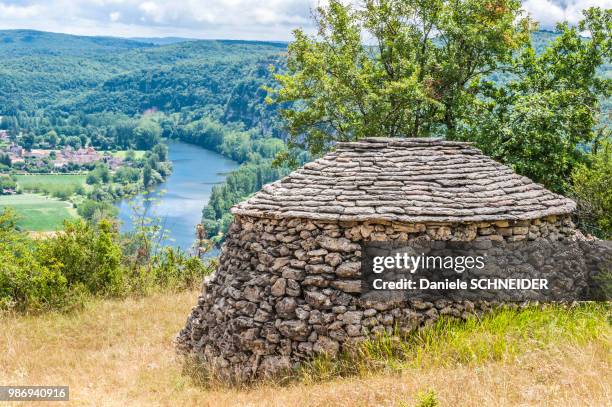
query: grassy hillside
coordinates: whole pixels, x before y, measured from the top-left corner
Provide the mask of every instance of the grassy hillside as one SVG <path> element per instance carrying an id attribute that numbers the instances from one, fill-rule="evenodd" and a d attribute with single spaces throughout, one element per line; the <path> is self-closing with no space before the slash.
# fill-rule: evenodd
<path id="1" fill-rule="evenodd" d="M 204 384 L 187 369 L 175 352 L 172 340 L 198 295 L 188 291 L 175 294 L 157 294 L 150 297 L 120 301 L 97 301 L 89 303 L 83 311 L 66 314 L 48 314 L 41 316 L 0 316 L 0 325 L 13 328 L 0 332 L 0 382 L 25 384 L 57 383 L 70 386 L 71 405 L 224 406 L 408 406 L 430 406 L 423 400 L 437 400 L 441 406 L 592 405 L 607 405 L 612 387 L 606 378 L 611 367 L 609 311 L 604 307 L 583 306 L 569 310 L 553 308 L 543 311 L 528 310 L 517 314 L 506 313 L 443 332 L 434 327 L 424 332 L 425 337 L 436 338 L 436 343 L 410 344 L 411 356 L 380 361 L 385 352 L 372 353 L 370 369 L 347 374 L 330 374 L 323 362 L 298 374 L 286 384 L 264 383 L 251 387 L 229 388 L 219 384 Z"/>

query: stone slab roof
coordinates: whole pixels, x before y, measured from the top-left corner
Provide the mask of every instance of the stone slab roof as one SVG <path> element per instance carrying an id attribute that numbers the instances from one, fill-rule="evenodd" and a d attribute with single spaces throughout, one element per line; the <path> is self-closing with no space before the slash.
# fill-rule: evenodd
<path id="1" fill-rule="evenodd" d="M 465 222 L 507 220 L 524 220 L 570 213 L 575 209 L 575 203 L 569 199 L 551 192 L 538 184 L 484 155 L 469 143 L 446 141 L 439 139 L 411 139 L 367 138 L 356 142 L 337 143 L 336 150 L 313 162 L 309 163 L 280 180 L 266 185 L 249 199 L 233 207 L 231 212 L 237 215 L 272 218 L 300 217 L 321 220 L 360 221 L 371 220 L 385 220 L 414 223 L 429 222 Z"/>

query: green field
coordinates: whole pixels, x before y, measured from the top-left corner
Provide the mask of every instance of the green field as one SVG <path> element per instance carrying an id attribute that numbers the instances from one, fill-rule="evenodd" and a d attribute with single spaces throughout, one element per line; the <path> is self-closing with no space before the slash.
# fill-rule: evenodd
<path id="1" fill-rule="evenodd" d="M 0 209 L 7 207 L 13 208 L 19 217 L 18 225 L 25 230 L 32 231 L 54 231 L 62 228 L 64 219 L 74 219 L 78 217 L 77 213 L 70 203 L 36 194 L 22 194 L 20 195 L 12 195 L 0 196 Z"/>
<path id="2" fill-rule="evenodd" d="M 34 174 L 32 175 L 17 175 L 17 181 L 22 188 L 26 188 L 35 185 L 44 184 L 50 186 L 70 186 L 85 185 L 86 174 L 68 174 L 64 175 L 60 174 Z"/>
<path id="3" fill-rule="evenodd" d="M 79 174 L 68 174 L 64 175 L 58 174 L 36 174 L 32 175 L 17 175 L 17 182 L 22 191 L 28 192 L 41 193 L 48 195 L 53 195 L 63 191 L 66 196 L 73 195 L 77 187 L 81 186 L 85 187 L 86 185 L 85 180 L 87 175 Z"/>
<path id="4" fill-rule="evenodd" d="M 128 151 L 126 150 L 120 150 L 122 151 L 111 152 L 112 156 L 115 157 L 125 159 Z M 136 159 L 142 158 L 144 156 L 145 152 L 144 150 L 134 150 L 135 155 L 134 155 Z"/>

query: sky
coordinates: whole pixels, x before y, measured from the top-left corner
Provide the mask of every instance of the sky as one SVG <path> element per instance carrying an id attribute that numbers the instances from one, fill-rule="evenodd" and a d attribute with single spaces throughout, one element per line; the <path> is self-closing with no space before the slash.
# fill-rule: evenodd
<path id="1" fill-rule="evenodd" d="M 31 29 L 72 34 L 130 37 L 162 37 L 173 36 L 195 38 L 222 39 L 275 40 L 286 41 L 292 39 L 291 31 L 298 26 L 312 32 L 311 10 L 321 0 L 0 0 L 0 29 Z M 578 22 L 583 9 L 591 6 L 612 7 L 612 0 L 524 0 L 523 6 L 540 24 L 541 28 L 551 28 L 559 21 Z"/>

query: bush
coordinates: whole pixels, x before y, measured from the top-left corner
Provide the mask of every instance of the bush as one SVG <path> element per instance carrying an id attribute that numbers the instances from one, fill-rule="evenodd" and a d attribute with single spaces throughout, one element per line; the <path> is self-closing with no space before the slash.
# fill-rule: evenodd
<path id="1" fill-rule="evenodd" d="M 38 261 L 35 243 L 24 233 L 17 230 L 16 225 L 16 218 L 13 212 L 7 210 L 0 213 L 0 265 L 0 309 L 12 309 L 20 311 L 27 310 L 40 310 L 52 308 L 62 308 L 67 305 L 68 290 L 66 278 L 61 274 L 57 264 L 51 263 L 45 266 Z"/>
<path id="2" fill-rule="evenodd" d="M 101 183 L 100 182 L 100 180 L 98 176 L 92 172 L 91 172 L 87 175 L 86 179 L 86 183 L 89 185 L 93 185 Z"/>
<path id="3" fill-rule="evenodd" d="M 98 219 L 106 217 L 113 217 L 117 214 L 118 210 L 115 206 L 108 202 L 104 201 L 96 201 L 88 199 L 78 205 L 77 211 L 80 216 L 87 220 Z"/>
<path id="4" fill-rule="evenodd" d="M 46 240 L 41 243 L 41 255 L 45 263 L 58 264 L 61 272 L 67 279 L 69 286 L 80 284 L 84 285 L 89 292 L 96 294 L 119 294 L 123 292 L 124 282 L 124 270 L 121 264 L 121 248 L 118 243 L 118 233 L 109 220 L 102 220 L 97 226 L 82 220 L 72 222 L 66 222 L 64 231 L 55 238 Z"/>
<path id="5" fill-rule="evenodd" d="M 52 192 L 52 196 L 61 200 L 68 200 L 72 194 L 72 191 L 69 189 L 57 189 Z"/>
<path id="6" fill-rule="evenodd" d="M 130 294 L 144 294 L 161 290 L 181 290 L 198 286 L 214 265 L 204 265 L 199 258 L 187 256 L 184 252 L 168 247 L 151 254 L 150 245 L 143 244 L 143 239 L 150 239 L 146 233 L 131 237 L 121 237 L 113 220 L 103 219 L 96 223 L 80 220 L 64 223 L 64 230 L 55 237 L 36 241 L 18 230 L 14 213 L 8 210 L 0 213 L 0 310 L 14 310 L 23 312 L 68 309 L 79 305 L 89 296 L 115 297 Z"/>
<path id="7" fill-rule="evenodd" d="M 76 186 L 74 190 L 74 193 L 78 195 L 82 195 L 82 196 L 86 195 L 86 190 L 84 186 L 79 184 L 79 185 Z"/>

